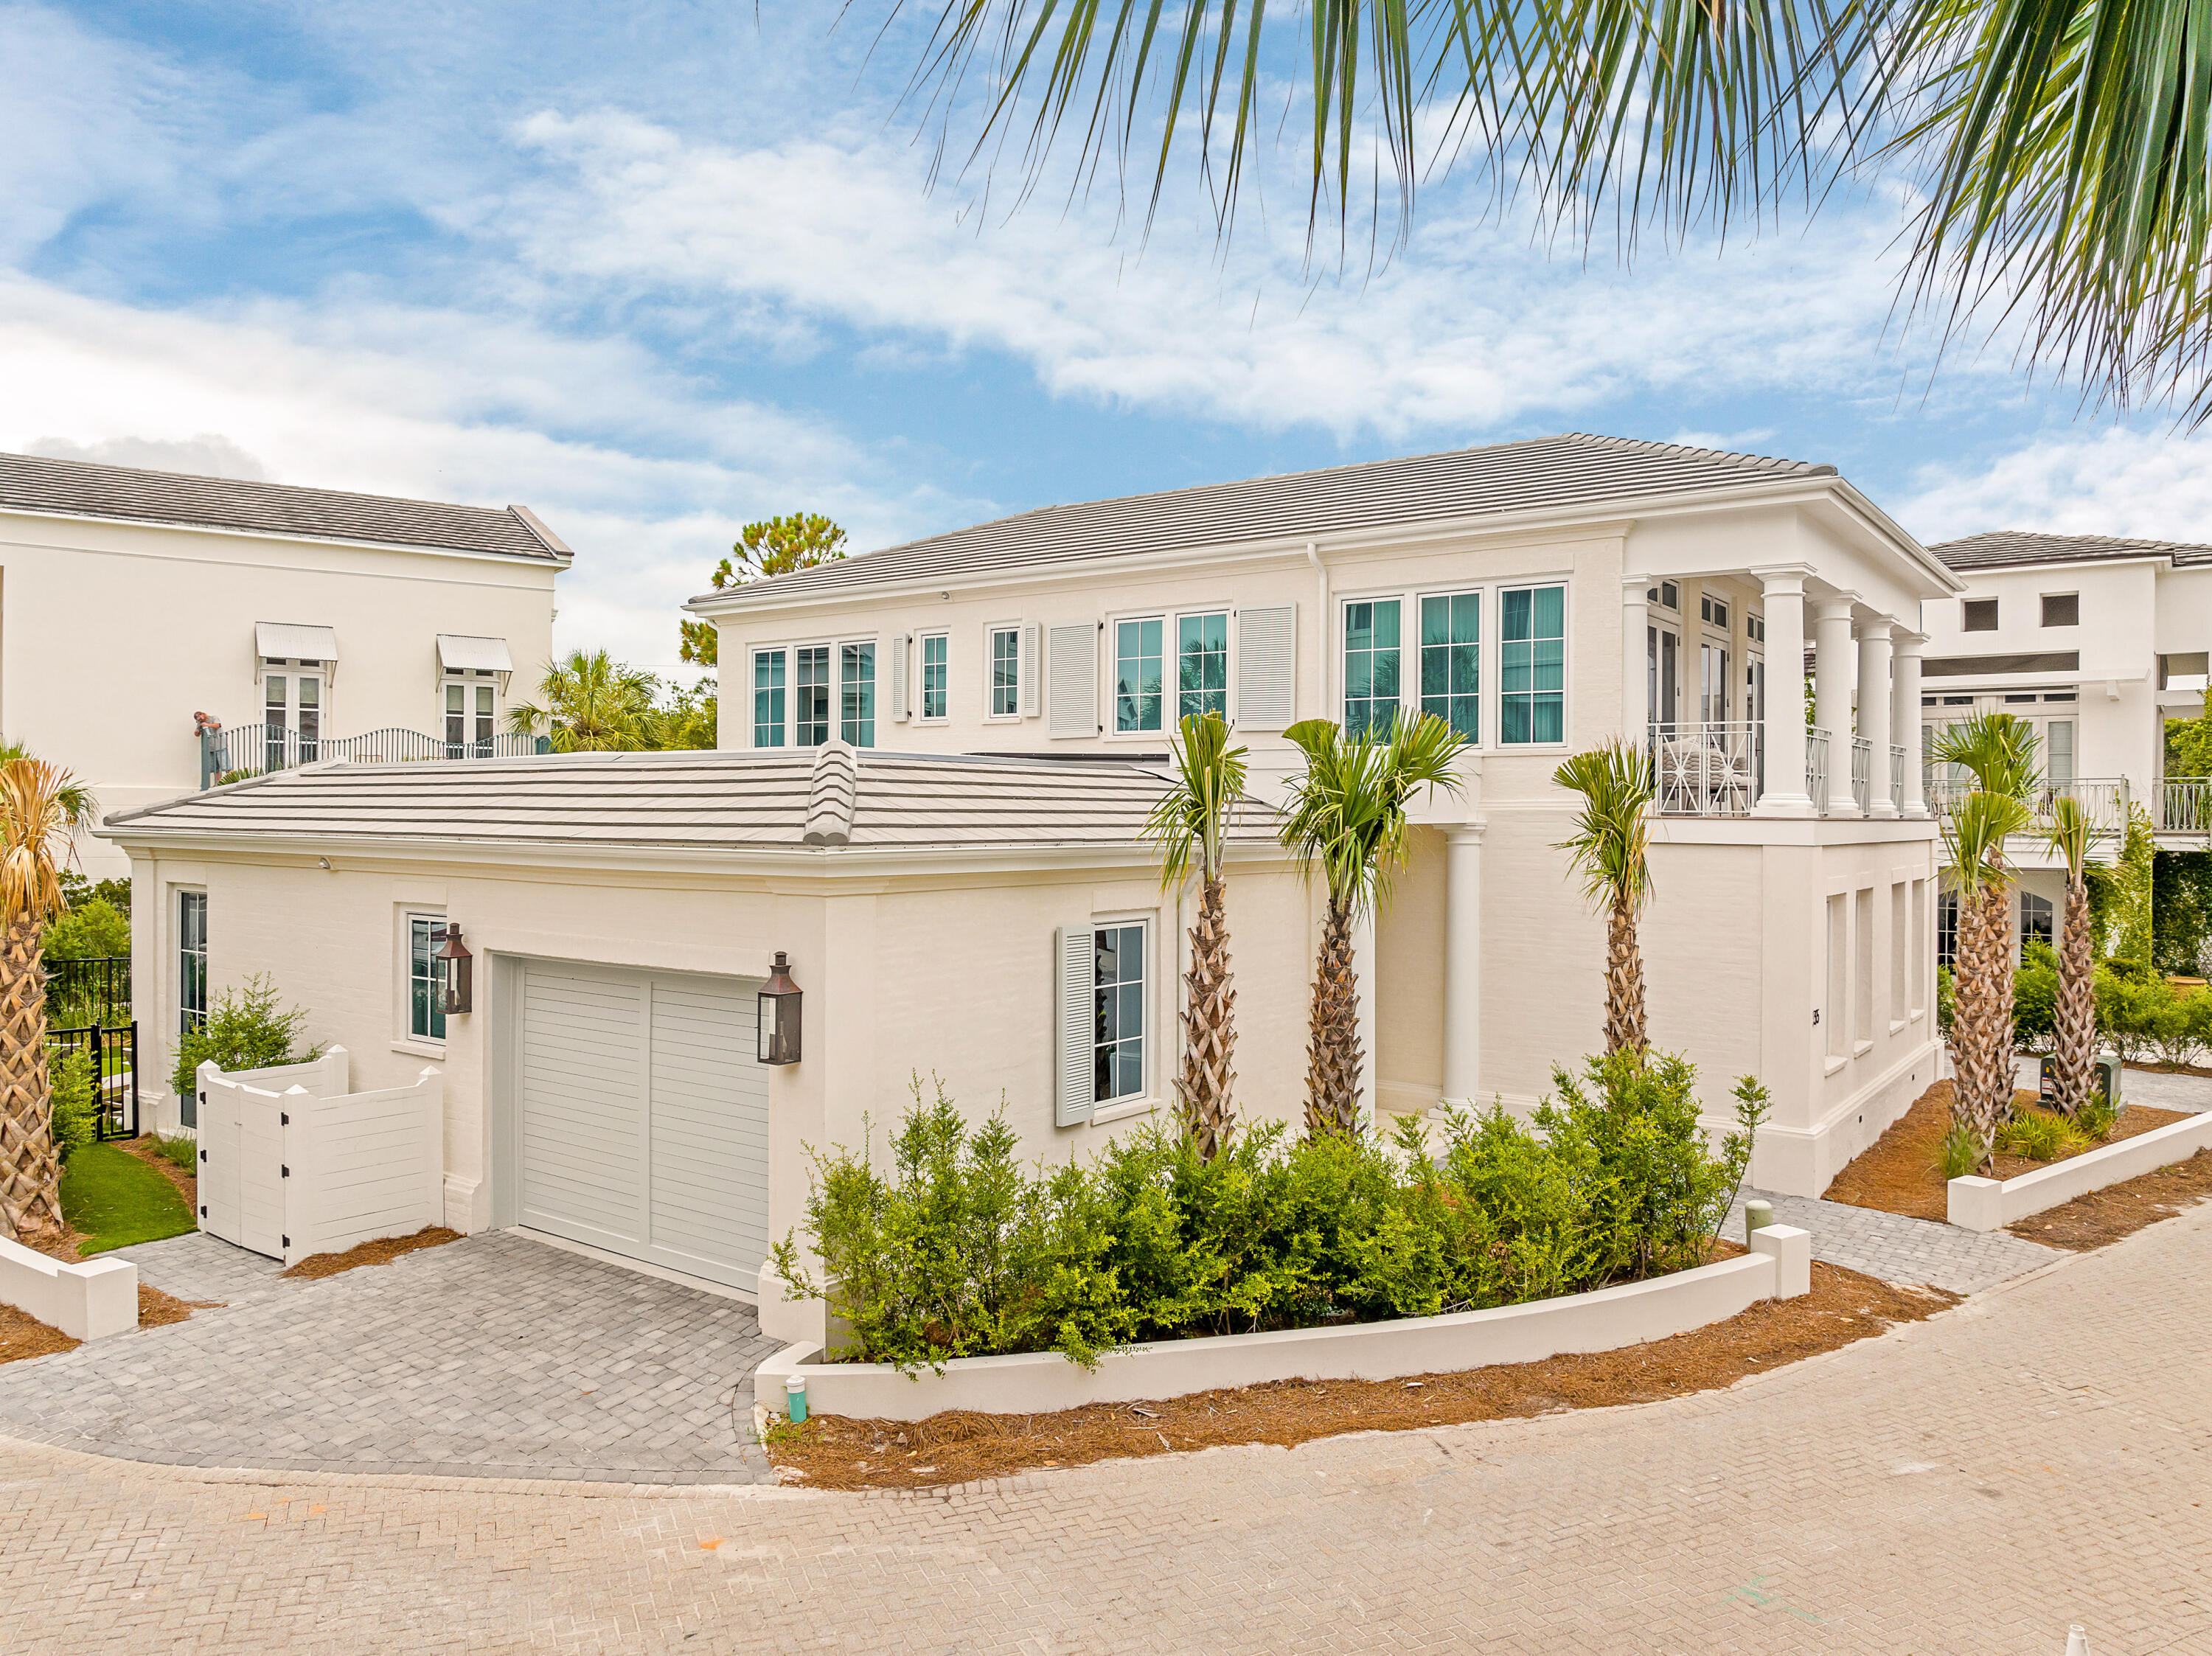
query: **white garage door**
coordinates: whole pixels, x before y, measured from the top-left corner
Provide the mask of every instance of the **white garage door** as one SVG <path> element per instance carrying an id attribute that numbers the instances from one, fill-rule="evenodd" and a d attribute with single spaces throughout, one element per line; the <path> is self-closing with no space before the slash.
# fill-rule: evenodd
<path id="1" fill-rule="evenodd" d="M 757 983 L 735 980 L 643 973 L 592 966 L 533 962 L 524 966 L 517 1071 L 522 1225 L 736 1287 L 753 1290 L 767 1246 L 767 1102 L 765 1071 L 756 1060 Z"/>

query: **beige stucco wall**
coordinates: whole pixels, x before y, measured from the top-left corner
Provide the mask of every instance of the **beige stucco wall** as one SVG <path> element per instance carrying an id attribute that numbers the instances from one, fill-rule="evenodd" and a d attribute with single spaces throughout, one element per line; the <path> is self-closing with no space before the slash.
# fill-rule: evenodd
<path id="1" fill-rule="evenodd" d="M 104 812 L 124 811 L 191 791 L 200 785 L 195 711 L 236 726 L 262 719 L 254 623 L 277 621 L 333 628 L 341 656 L 324 701 L 323 734 L 336 738 L 393 725 L 434 734 L 440 729 L 437 634 L 504 637 L 516 667 L 514 695 L 533 683 L 550 654 L 556 566 L 508 558 L 356 546 L 242 534 L 0 513 L 0 729 L 93 784 Z M 88 870 L 123 873 L 124 858 L 105 841 L 87 835 L 79 848 Z"/>
<path id="2" fill-rule="evenodd" d="M 1063 1158 L 1146 1119 L 1171 1119 L 1180 947 L 1188 916 L 1141 866 L 1102 870 L 1019 870 L 868 880 L 823 878 L 797 858 L 789 874 L 753 875 L 531 869 L 333 856 L 327 873 L 309 856 L 135 857 L 135 985 L 149 1078 L 167 1075 L 176 1022 L 175 890 L 207 891 L 210 994 L 265 972 L 288 1002 L 307 1008 L 304 1037 L 349 1048 L 357 1088 L 400 1084 L 432 1061 L 446 1068 L 448 1222 L 470 1229 L 503 1221 L 501 1092 L 505 1084 L 503 988 L 523 958 L 548 958 L 759 979 L 774 949 L 786 949 L 805 996 L 804 1062 L 770 1078 L 772 1233 L 797 1223 L 806 1188 L 807 1145 L 860 1144 L 872 1119 L 878 1147 L 908 1105 L 912 1078 L 938 1079 L 975 1119 L 1003 1105 L 1027 1157 Z M 1098 1125 L 1059 1129 L 1053 1119 L 1054 928 L 1061 922 L 1106 916 L 1143 916 L 1153 925 L 1149 1099 Z M 1316 937 L 1314 905 L 1294 872 L 1275 861 L 1237 868 L 1230 882 L 1230 923 L 1238 980 L 1238 1101 L 1245 1118 L 1298 1119 L 1303 1110 L 1306 974 Z M 477 961 L 477 1011 L 452 1020 L 443 1051 L 404 1038 L 403 917 L 409 912 L 441 912 L 461 925 Z M 173 1122 L 173 1101 L 149 1098 L 149 1119 Z"/>

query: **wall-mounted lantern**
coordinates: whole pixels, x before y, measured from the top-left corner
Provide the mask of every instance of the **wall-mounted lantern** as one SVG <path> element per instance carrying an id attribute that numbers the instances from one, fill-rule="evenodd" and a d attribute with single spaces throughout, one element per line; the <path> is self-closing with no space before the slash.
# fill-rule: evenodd
<path id="1" fill-rule="evenodd" d="M 775 955 L 771 975 L 758 994 L 757 1060 L 765 1065 L 787 1065 L 799 1063 L 801 1053 L 801 992 L 789 975 L 786 952 L 779 950 Z"/>
<path id="2" fill-rule="evenodd" d="M 472 1010 L 471 954 L 463 944 L 460 926 L 450 924 L 432 934 L 441 943 L 433 957 L 443 962 L 444 990 L 442 1009 L 447 1016 L 465 1015 Z"/>

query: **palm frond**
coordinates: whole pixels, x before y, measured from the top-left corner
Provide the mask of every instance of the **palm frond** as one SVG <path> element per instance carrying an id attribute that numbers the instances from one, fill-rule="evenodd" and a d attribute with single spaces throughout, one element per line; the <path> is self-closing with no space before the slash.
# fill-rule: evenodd
<path id="1" fill-rule="evenodd" d="M 2036 765 L 2038 740 L 2032 724 L 2002 712 L 1989 712 L 1943 728 L 1934 744 L 1933 756 L 1942 762 L 1965 769 L 1973 777 L 1978 790 L 2025 799 L 2039 787 L 2039 775 Z"/>
<path id="2" fill-rule="evenodd" d="M 2014 794 L 1978 790 L 1966 795 L 1943 819 L 1942 833 L 1949 872 L 1963 896 L 1978 896 L 2012 878 L 2003 856 L 2007 838 L 2028 828 L 2033 819 L 2027 801 Z"/>
<path id="3" fill-rule="evenodd" d="M 74 783 L 67 773 L 50 761 L 19 756 L 0 764 L 0 926 L 11 927 L 27 921 L 35 926 L 61 912 L 66 905 L 60 884 L 60 869 L 66 864 L 74 822 L 67 801 Z"/>
<path id="4" fill-rule="evenodd" d="M 1407 807 L 1416 793 L 1432 786 L 1456 792 L 1460 784 L 1455 762 L 1466 740 L 1444 720 L 1425 713 L 1396 720 L 1387 737 L 1367 732 L 1348 741 L 1334 722 L 1313 719 L 1293 725 L 1284 734 L 1305 755 L 1305 768 L 1290 781 L 1279 835 L 1304 872 L 1320 867 L 1332 898 L 1358 914 L 1385 903 L 1405 856 Z"/>
<path id="5" fill-rule="evenodd" d="M 1185 716 L 1174 754 L 1174 784 L 1154 805 L 1142 832 L 1161 848 L 1163 888 L 1178 884 L 1195 865 L 1202 882 L 1211 882 L 1220 874 L 1231 811 L 1243 795 L 1248 778 L 1247 748 L 1230 746 L 1230 731 L 1220 713 Z"/>
<path id="6" fill-rule="evenodd" d="M 2051 799 L 2037 825 L 2038 834 L 2066 866 L 2070 881 L 2079 881 L 2096 845 L 2109 834 L 2098 825 L 2094 813 L 2072 794 L 2059 794 Z"/>
<path id="7" fill-rule="evenodd" d="M 1572 834 L 1553 848 L 1566 852 L 1582 877 L 1584 897 L 1601 907 L 1620 900 L 1634 910 L 1647 904 L 1653 891 L 1649 860 L 1651 809 L 1656 793 L 1650 757 L 1641 747 L 1617 738 L 1599 747 L 1571 756 L 1555 769 L 1553 783 L 1582 797 Z"/>

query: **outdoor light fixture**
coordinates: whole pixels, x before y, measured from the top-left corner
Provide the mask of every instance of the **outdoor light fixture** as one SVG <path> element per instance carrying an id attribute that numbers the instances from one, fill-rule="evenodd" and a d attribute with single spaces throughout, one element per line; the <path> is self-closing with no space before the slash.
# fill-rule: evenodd
<path id="1" fill-rule="evenodd" d="M 799 1061 L 801 1052 L 801 992 L 789 975 L 786 952 L 779 950 L 775 955 L 771 975 L 758 994 L 757 1059 L 763 1065 L 791 1065 Z"/>
<path id="2" fill-rule="evenodd" d="M 432 957 L 444 962 L 443 1012 L 448 1016 L 468 1014 L 472 1010 L 471 954 L 463 944 L 461 928 L 451 924 L 433 932 L 433 937 L 441 943 Z"/>

